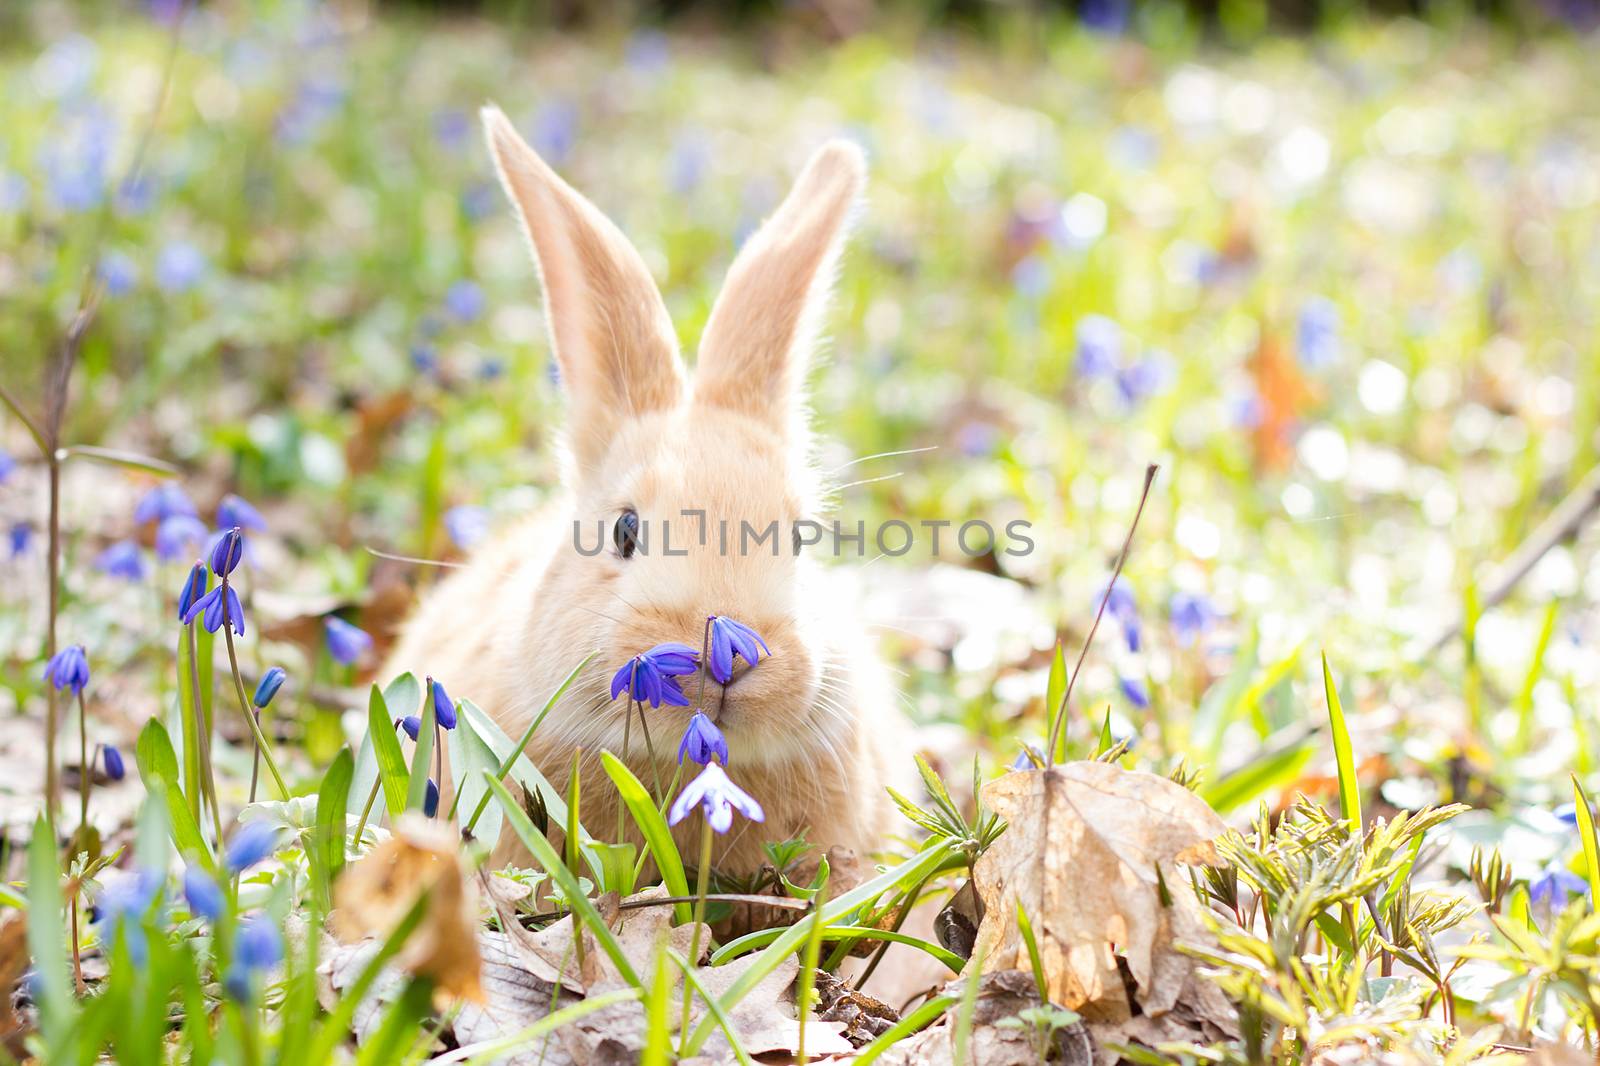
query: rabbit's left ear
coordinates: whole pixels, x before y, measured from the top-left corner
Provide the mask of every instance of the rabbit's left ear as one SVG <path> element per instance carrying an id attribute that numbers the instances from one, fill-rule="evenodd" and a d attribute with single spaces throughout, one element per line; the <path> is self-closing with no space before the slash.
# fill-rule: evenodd
<path id="1" fill-rule="evenodd" d="M 827 301 L 844 234 L 864 182 L 865 168 L 861 150 L 847 141 L 832 141 L 821 148 L 808 163 L 780 208 L 746 243 L 737 256 L 703 333 L 694 381 L 695 401 L 751 414 L 786 434 L 797 429 L 801 386 Z"/>

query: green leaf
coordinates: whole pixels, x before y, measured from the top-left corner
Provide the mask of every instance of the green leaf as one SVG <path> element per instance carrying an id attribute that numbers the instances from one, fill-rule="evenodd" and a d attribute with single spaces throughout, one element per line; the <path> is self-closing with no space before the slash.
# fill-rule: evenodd
<path id="1" fill-rule="evenodd" d="M 354 761 L 348 748 L 342 747 L 324 776 L 318 795 L 315 832 L 311 852 L 319 857 L 313 868 L 320 868 L 319 902 L 325 908 L 331 905 L 331 885 L 344 864 L 346 851 L 348 795 L 354 772 Z"/>
<path id="2" fill-rule="evenodd" d="M 386 700 L 375 683 L 369 695 L 369 736 L 372 741 L 387 808 L 391 818 L 396 818 L 407 808 L 408 774 L 403 754 Z"/>
<path id="3" fill-rule="evenodd" d="M 431 776 L 437 728 L 435 707 L 431 699 L 424 703 L 418 735 L 414 748 L 409 774 L 406 805 L 408 810 L 423 811 L 427 786 Z"/>
<path id="4" fill-rule="evenodd" d="M 1514 705 L 1517 713 L 1518 725 L 1515 751 L 1524 753 L 1531 743 L 1533 728 L 1534 692 L 1544 671 L 1544 658 L 1553 635 L 1559 613 L 1560 601 L 1552 600 L 1547 606 L 1540 632 L 1520 690 Z"/>
<path id="5" fill-rule="evenodd" d="M 699 971 L 689 963 L 687 959 L 678 953 L 669 949 L 663 953 L 682 970 L 685 980 L 700 997 L 723 1032 L 738 1062 L 743 1066 L 755 1066 L 754 1062 L 744 1047 L 727 1013 L 716 998 L 705 985 L 699 975 Z"/>
<path id="6" fill-rule="evenodd" d="M 670 1007 L 672 984 L 669 958 L 663 944 L 657 944 L 654 973 L 644 998 L 645 1028 L 645 1044 L 639 1060 L 639 1066 L 667 1066 L 672 1061 Z"/>
<path id="7" fill-rule="evenodd" d="M 60 449 L 58 453 L 60 459 L 67 460 L 76 458 L 166 476 L 175 476 L 182 473 L 177 466 L 162 460 L 123 450 L 86 445 L 72 445 Z"/>
<path id="8" fill-rule="evenodd" d="M 69 1061 L 67 1050 L 73 1039 L 73 1016 L 77 1013 L 67 966 L 67 946 L 63 926 L 63 904 L 54 832 L 42 816 L 34 822 L 28 849 L 28 896 L 27 941 L 37 975 L 35 998 L 40 1017 L 40 1028 L 50 1052 L 41 1061 Z"/>
<path id="9" fill-rule="evenodd" d="M 475 810 L 481 801 L 487 800 L 488 792 L 482 781 L 483 772 L 498 773 L 499 760 L 475 727 L 473 718 L 464 713 L 458 713 L 457 728 L 446 733 L 451 769 L 451 777 L 456 786 L 447 820 L 453 820 L 458 810 Z M 503 822 L 498 805 L 487 806 L 475 829 L 476 837 L 492 844 L 499 839 Z"/>
<path id="10" fill-rule="evenodd" d="M 1285 748 L 1263 752 L 1241 767 L 1214 781 L 1203 783 L 1199 791 L 1200 796 L 1218 813 L 1226 813 L 1252 801 L 1267 792 L 1296 780 L 1315 753 L 1309 736 L 1298 743 Z"/>
<path id="11" fill-rule="evenodd" d="M 303 1061 L 309 1063 L 332 1062 L 334 1050 L 347 1040 L 355 1012 L 389 961 L 395 957 L 420 923 L 426 911 L 430 893 L 425 891 L 420 893 L 410 908 L 386 937 L 353 983 L 344 989 L 336 1004 L 323 1021 Z"/>
<path id="12" fill-rule="evenodd" d="M 834 925 L 824 927 L 820 937 L 826 942 L 852 943 L 863 940 L 895 943 L 917 948 L 953 971 L 959 972 L 967 961 L 939 945 L 900 931 L 882 929 L 869 925 Z M 777 927 L 753 931 L 731 940 L 712 955 L 712 965 L 718 965 L 772 943 L 780 938 L 788 927 Z"/>
<path id="13" fill-rule="evenodd" d="M 417 711 L 418 716 L 423 697 L 422 686 L 414 674 L 408 671 L 394 678 L 383 690 L 384 703 L 395 711 L 394 717 L 403 717 Z"/>
<path id="14" fill-rule="evenodd" d="M 486 774 L 486 783 L 500 804 L 513 831 L 560 889 L 564 900 L 572 907 L 576 920 L 583 922 L 626 982 L 636 988 L 641 988 L 641 982 L 631 963 L 590 899 L 583 892 L 576 878 L 547 839 L 534 828 L 520 804 L 497 778 Z"/>
<path id="15" fill-rule="evenodd" d="M 215 872 L 214 858 L 178 785 L 179 777 L 178 762 L 167 731 L 158 718 L 151 718 L 140 733 L 135 750 L 136 761 L 150 801 L 161 808 L 173 842 L 186 861 L 198 861 L 210 872 Z"/>
<path id="16" fill-rule="evenodd" d="M 1572 775 L 1579 834 L 1582 846 L 1591 893 L 1591 909 L 1600 912 L 1600 840 L 1597 836 L 1593 808 L 1576 775 Z"/>
<path id="17" fill-rule="evenodd" d="M 1321 658 L 1325 693 L 1336 760 L 1340 794 L 1341 815 L 1349 825 L 1352 833 L 1359 837 L 1364 831 L 1359 784 L 1351 740 L 1338 694 L 1325 653 Z"/>
<path id="18" fill-rule="evenodd" d="M 627 766 L 608 751 L 602 751 L 600 760 L 639 829 L 670 896 L 689 897 L 690 891 L 681 858 L 668 826 L 643 785 Z M 691 909 L 688 903 L 674 904 L 676 920 L 681 923 L 691 920 Z"/>
<path id="19" fill-rule="evenodd" d="M 1050 1003 L 1048 983 L 1036 937 L 1021 900 L 1019 898 L 1016 906 L 1018 927 L 1025 944 L 1028 954 L 1032 971 L 1041 1002 Z"/>
<path id="20" fill-rule="evenodd" d="M 1112 736 L 1110 723 L 1111 709 L 1108 704 L 1103 720 L 1097 743 L 1096 757 L 1103 755 L 1112 748 L 1115 743 Z"/>
<path id="21" fill-rule="evenodd" d="M 851 1066 L 869 1066 L 885 1053 L 888 1049 L 906 1037 L 922 1030 L 960 1002 L 960 997 L 946 994 L 932 997 L 915 1010 L 906 1015 L 863 1048 L 851 1062 Z"/>
<path id="22" fill-rule="evenodd" d="M 192 815 L 197 822 L 201 813 L 200 803 L 205 791 L 202 779 L 202 765 L 198 708 L 194 683 L 193 661 L 190 650 L 189 628 L 180 631 L 177 647 L 177 659 L 179 714 L 183 744 L 183 768 L 182 785 Z"/>
<path id="23" fill-rule="evenodd" d="M 1046 737 L 1054 736 L 1055 720 L 1058 715 L 1066 713 L 1062 705 L 1067 683 L 1067 672 L 1062 644 L 1058 641 L 1055 646 L 1048 675 L 1045 699 L 1046 727 Z M 1067 736 L 1067 732 L 1064 727 L 1061 732 L 1062 739 L 1060 749 L 1056 756 L 1056 761 L 1064 761 L 1070 756 L 1071 744 Z"/>

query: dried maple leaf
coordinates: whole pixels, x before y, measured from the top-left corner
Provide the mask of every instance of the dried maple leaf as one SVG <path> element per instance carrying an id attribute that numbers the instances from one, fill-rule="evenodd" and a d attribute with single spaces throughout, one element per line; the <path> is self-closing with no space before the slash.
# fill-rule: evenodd
<path id="1" fill-rule="evenodd" d="M 1015 771 L 983 787 L 984 802 L 1008 821 L 1008 829 L 977 862 L 973 877 L 985 910 L 974 951 L 982 953 L 985 972 L 1032 968 L 1016 915 L 1021 904 L 1035 932 L 1051 1002 L 1082 1013 L 1086 1021 L 1117 1025 L 1138 1014 L 1151 1018 L 1170 1013 L 1181 1000 L 1188 1011 L 1224 1030 L 1233 1027 L 1233 1012 L 1217 987 L 1199 976 L 1193 960 L 1176 949 L 1173 941 L 1207 942 L 1201 906 L 1176 865 L 1216 862 L 1212 840 L 1226 829 L 1218 816 L 1195 794 L 1164 778 L 1096 762 L 1073 762 L 1043 771 Z M 1120 965 L 1125 965 L 1133 985 L 1125 983 Z"/>
<path id="2" fill-rule="evenodd" d="M 476 892 L 460 856 L 457 835 L 447 827 L 413 813 L 401 817 L 392 836 L 344 871 L 335 888 L 334 932 L 346 943 L 389 933 L 425 891 L 429 894 L 425 915 L 397 957 L 397 965 L 408 972 L 435 980 L 435 1000 L 441 1007 L 460 999 L 482 1002 Z"/>

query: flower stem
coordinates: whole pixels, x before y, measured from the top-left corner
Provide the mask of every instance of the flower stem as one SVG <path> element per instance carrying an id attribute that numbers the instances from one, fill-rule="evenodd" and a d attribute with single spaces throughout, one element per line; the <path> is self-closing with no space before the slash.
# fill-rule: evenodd
<path id="1" fill-rule="evenodd" d="M 46 653 L 47 659 L 54 657 L 57 651 L 57 623 L 59 608 L 60 522 L 59 524 L 60 462 L 56 447 L 46 448 L 46 459 L 48 471 L 48 539 L 47 562 L 48 592 L 48 619 Z M 46 687 L 47 707 L 45 742 L 45 793 L 47 816 L 53 830 L 59 832 L 57 825 L 60 798 L 57 759 L 55 745 L 59 724 L 57 688 L 53 684 Z"/>
<path id="2" fill-rule="evenodd" d="M 359 818 L 354 839 L 356 848 L 359 848 L 369 816 L 374 806 L 382 782 L 381 775 L 374 780 L 373 785 Z"/>
<path id="3" fill-rule="evenodd" d="M 93 778 L 93 767 L 90 763 L 88 755 L 86 702 L 81 687 L 76 691 L 79 710 L 80 767 L 80 832 L 86 831 L 88 824 L 89 801 Z"/>
<path id="4" fill-rule="evenodd" d="M 695 904 L 692 919 L 691 949 L 688 957 L 690 965 L 698 967 L 701 936 L 708 890 L 713 832 L 708 819 L 702 818 L 701 840 Z M 684 983 L 684 992 L 680 1032 L 686 1040 L 689 1029 L 692 987 L 686 979 Z M 680 1046 L 680 1053 L 686 1050 Z"/>
<path id="5" fill-rule="evenodd" d="M 662 789 L 659 764 L 655 757 L 646 717 L 642 703 L 639 708 L 639 715 L 646 746 L 647 758 L 650 764 L 658 803 L 664 802 L 664 795 Z"/>
<path id="6" fill-rule="evenodd" d="M 629 691 L 629 697 L 626 707 L 624 728 L 623 761 L 628 763 L 631 752 L 631 723 L 634 711 L 635 701 L 633 695 L 632 678 L 630 678 Z M 615 841 L 620 843 L 624 838 L 626 823 L 626 805 L 620 801 L 620 792 L 617 812 Z M 637 658 L 634 665 L 634 673 L 637 673 Z"/>
<path id="7" fill-rule="evenodd" d="M 194 624 L 189 624 L 185 629 L 191 675 L 190 679 L 201 769 L 201 782 L 211 809 L 217 848 L 221 848 L 224 837 L 211 757 L 211 724 L 207 717 L 200 689 L 197 642 Z"/>
<path id="8" fill-rule="evenodd" d="M 254 714 L 245 690 L 238 664 L 233 634 L 233 621 L 229 616 L 227 597 L 228 585 L 227 575 L 223 574 L 222 579 L 223 630 L 225 637 L 231 671 L 241 710 L 251 730 L 257 754 L 264 758 L 269 772 L 273 778 L 282 799 L 288 800 L 291 796 L 263 734 L 258 717 Z"/>

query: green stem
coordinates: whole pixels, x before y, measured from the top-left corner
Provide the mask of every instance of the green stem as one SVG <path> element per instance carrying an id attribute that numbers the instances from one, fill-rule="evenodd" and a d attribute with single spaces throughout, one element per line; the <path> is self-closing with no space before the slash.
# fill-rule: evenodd
<path id="1" fill-rule="evenodd" d="M 225 573 L 222 577 L 223 622 L 222 627 L 225 637 L 231 671 L 241 710 L 251 730 L 256 749 L 264 759 L 270 774 L 273 778 L 282 799 L 287 800 L 292 797 L 281 774 L 264 735 L 257 717 L 252 711 L 239 668 L 233 636 L 233 621 L 229 616 L 227 598 L 228 581 Z"/>
<path id="2" fill-rule="evenodd" d="M 93 779 L 93 768 L 88 759 L 86 702 L 80 687 L 76 692 L 79 709 L 80 768 L 80 831 L 86 830 L 88 825 L 89 800 Z"/>
<path id="3" fill-rule="evenodd" d="M 46 656 L 52 659 L 57 652 L 57 622 L 59 610 L 59 573 L 60 551 L 59 521 L 60 465 L 54 447 L 47 450 L 49 508 L 47 565 L 48 587 L 48 618 Z M 59 780 L 55 745 L 59 724 L 58 696 L 56 686 L 46 685 L 47 705 L 45 744 L 45 785 L 47 818 L 53 830 L 59 832 L 58 821 L 60 797 Z"/>
<path id="4" fill-rule="evenodd" d="M 713 833 L 709 821 L 702 818 L 701 844 L 697 880 L 696 899 L 692 920 L 691 950 L 688 959 L 691 966 L 698 966 L 701 935 L 708 889 Z M 680 1031 L 684 1038 L 688 1037 L 692 994 L 690 983 L 686 981 L 684 989 L 681 1026 Z M 680 1046 L 680 1054 L 686 1054 L 685 1049 Z"/>
<path id="5" fill-rule="evenodd" d="M 359 849 L 364 834 L 364 830 L 381 786 L 381 775 L 375 780 L 359 819 L 354 839 L 355 845 Z"/>
<path id="6" fill-rule="evenodd" d="M 195 725 L 198 741 L 197 747 L 201 764 L 201 780 L 212 814 L 217 848 L 221 848 L 224 835 L 216 789 L 211 754 L 211 724 L 206 715 L 204 701 L 201 696 L 196 632 L 194 624 L 185 626 L 185 636 L 188 646 Z"/>

